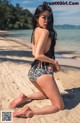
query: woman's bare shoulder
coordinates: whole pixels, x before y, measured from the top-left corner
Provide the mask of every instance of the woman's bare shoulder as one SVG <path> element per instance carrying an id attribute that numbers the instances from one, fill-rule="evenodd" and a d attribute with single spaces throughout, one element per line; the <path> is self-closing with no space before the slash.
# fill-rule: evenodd
<path id="1" fill-rule="evenodd" d="M 49 34 L 49 31 L 48 30 L 44 28 L 36 27 L 35 32 L 35 33 L 39 33 L 42 34 L 40 33 Z"/>

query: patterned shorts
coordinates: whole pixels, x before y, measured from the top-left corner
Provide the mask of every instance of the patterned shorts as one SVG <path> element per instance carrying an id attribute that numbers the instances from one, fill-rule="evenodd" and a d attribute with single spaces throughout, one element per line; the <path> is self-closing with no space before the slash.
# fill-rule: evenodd
<path id="1" fill-rule="evenodd" d="M 53 74 L 53 71 L 50 69 L 45 68 L 38 66 L 34 66 L 30 68 L 28 74 L 28 76 L 29 80 L 34 81 L 36 81 L 38 77 L 39 77 L 44 74 Z"/>

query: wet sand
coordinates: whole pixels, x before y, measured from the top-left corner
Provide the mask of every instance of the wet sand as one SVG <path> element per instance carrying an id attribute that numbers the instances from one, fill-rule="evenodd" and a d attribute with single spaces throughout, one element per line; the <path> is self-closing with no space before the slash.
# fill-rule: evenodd
<path id="1" fill-rule="evenodd" d="M 13 111 L 18 109 L 18 110 L 22 108 L 23 106 L 20 107 L 12 110 L 12 109 L 9 108 L 9 103 L 14 99 L 21 93 L 23 93 L 26 95 L 36 92 L 37 90 L 30 82 L 27 75 L 28 71 L 33 60 L 34 59 L 31 52 L 31 45 L 20 40 L 9 38 L 0 37 L 0 110 L 9 110 Z M 71 52 L 66 52 L 56 51 L 56 58 L 60 64 L 61 70 L 59 73 L 55 73 L 54 75 L 58 86 L 65 103 L 65 110 L 57 112 L 57 113 L 46 115 L 42 116 L 44 115 L 35 116 L 31 118 L 13 118 L 13 123 L 56 123 L 79 123 L 80 121 L 80 54 L 75 54 Z M 24 105 L 29 105 L 33 110 L 47 105 L 47 104 L 51 104 L 49 100 L 47 99 L 43 100 L 36 100 Z"/>

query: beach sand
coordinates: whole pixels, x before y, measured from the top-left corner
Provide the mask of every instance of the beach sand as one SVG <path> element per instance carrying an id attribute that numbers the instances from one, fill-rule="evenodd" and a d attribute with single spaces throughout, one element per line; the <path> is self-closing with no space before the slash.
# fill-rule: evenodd
<path id="1" fill-rule="evenodd" d="M 18 110 L 22 108 L 22 106 L 18 108 L 14 109 L 10 109 L 9 107 L 9 103 L 14 99 L 21 93 L 23 93 L 26 95 L 36 92 L 37 90 L 30 82 L 27 75 L 28 71 L 33 60 L 34 59 L 31 53 L 31 45 L 20 41 L 16 39 L 0 37 L 0 110 L 12 110 L 10 111 Z M 80 121 L 80 55 L 78 54 L 79 55 L 74 54 L 74 55 L 67 52 L 66 51 L 66 55 L 63 51 L 61 54 L 57 55 L 56 59 L 58 60 L 61 68 L 61 71 L 58 73 L 54 73 L 55 79 L 60 91 L 64 101 L 65 105 L 65 109 L 56 113 L 45 115 L 33 116 L 35 117 L 29 118 L 13 118 L 13 123 L 79 123 Z M 47 99 L 43 100 L 35 100 L 27 104 L 24 104 L 30 106 L 32 110 L 51 104 L 49 100 Z M 1 115 L 0 117 L 0 122 L 1 120 Z"/>

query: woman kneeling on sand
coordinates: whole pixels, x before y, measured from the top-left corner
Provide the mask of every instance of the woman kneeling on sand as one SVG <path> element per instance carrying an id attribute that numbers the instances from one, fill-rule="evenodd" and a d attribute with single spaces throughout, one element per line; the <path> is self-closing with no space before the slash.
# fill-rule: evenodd
<path id="1" fill-rule="evenodd" d="M 53 104 L 34 110 L 30 110 L 32 109 L 28 106 L 24 106 L 24 108 L 20 111 L 15 111 L 13 114 L 14 117 L 31 117 L 35 115 L 41 115 L 53 113 L 57 112 L 64 109 L 64 103 L 59 91 L 59 90 L 56 84 L 53 74 L 54 72 L 58 72 L 59 71 L 59 67 L 58 63 L 55 59 L 54 49 L 56 41 L 56 33 L 54 29 L 53 28 L 53 17 L 52 10 L 48 5 L 44 4 L 39 6 L 38 6 L 34 14 L 33 19 L 33 31 L 31 40 L 32 42 L 33 47 L 32 48 L 32 52 L 35 58 L 32 64 L 31 63 L 31 67 L 29 70 L 28 75 L 29 79 L 39 91 L 34 93 L 27 96 L 23 94 L 20 94 L 19 97 L 10 103 L 10 107 L 12 107 L 14 108 L 20 105 L 21 104 L 26 102 L 30 100 L 37 99 L 44 99 L 48 98 L 51 102 Z"/>

